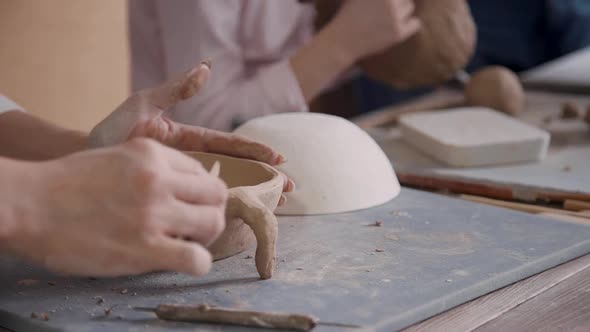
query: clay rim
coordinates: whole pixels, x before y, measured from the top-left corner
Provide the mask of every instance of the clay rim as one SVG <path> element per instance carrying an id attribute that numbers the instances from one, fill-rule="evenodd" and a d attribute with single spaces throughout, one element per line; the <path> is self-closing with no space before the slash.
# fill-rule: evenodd
<path id="1" fill-rule="evenodd" d="M 202 161 L 197 156 L 204 156 L 213 158 L 220 161 L 222 171 L 223 173 L 223 160 L 233 160 L 238 163 L 247 163 L 258 166 L 271 176 L 269 179 L 263 182 L 258 183 L 254 185 L 240 185 L 229 188 L 229 192 L 234 191 L 239 188 L 254 188 L 258 191 L 267 191 L 264 189 L 272 190 L 276 186 L 283 186 L 282 180 L 278 181 L 276 180 L 282 178 L 282 176 L 280 172 L 268 164 L 255 160 L 230 156 L 212 153 L 192 151 L 182 151 L 184 153 L 200 162 Z M 210 170 L 206 168 L 208 172 Z M 219 177 L 223 180 L 223 177 Z"/>

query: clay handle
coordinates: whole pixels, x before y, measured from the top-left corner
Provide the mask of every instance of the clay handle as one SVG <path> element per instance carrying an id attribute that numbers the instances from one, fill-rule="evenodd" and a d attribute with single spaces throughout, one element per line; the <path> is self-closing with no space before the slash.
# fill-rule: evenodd
<path id="1" fill-rule="evenodd" d="M 278 226 L 276 218 L 272 211 L 265 206 L 258 198 L 244 189 L 238 188 L 232 191 L 229 195 L 226 214 L 227 218 L 240 218 L 252 229 L 257 241 L 257 247 L 255 257 L 256 268 L 259 274 L 262 279 L 268 279 L 272 277 L 275 261 L 276 242 L 278 231 Z"/>

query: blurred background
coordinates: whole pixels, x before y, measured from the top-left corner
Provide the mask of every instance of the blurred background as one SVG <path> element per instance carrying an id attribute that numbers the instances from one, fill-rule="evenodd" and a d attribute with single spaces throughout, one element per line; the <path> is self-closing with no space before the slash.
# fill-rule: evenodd
<path id="1" fill-rule="evenodd" d="M 31 112 L 47 120 L 74 129 L 89 130 L 127 97 L 129 90 L 129 59 L 128 55 L 126 2 L 121 0 L 82 1 L 76 0 L 53 0 L 49 1 L 27 0 L 1 0 L 0 5 L 0 43 L 2 47 L 0 54 L 0 91 L 9 96 Z"/>

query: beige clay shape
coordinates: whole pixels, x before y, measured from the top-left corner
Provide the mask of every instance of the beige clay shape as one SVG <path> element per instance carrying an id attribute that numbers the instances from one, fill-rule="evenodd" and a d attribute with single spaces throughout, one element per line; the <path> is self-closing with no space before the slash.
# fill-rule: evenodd
<path id="1" fill-rule="evenodd" d="M 491 108 L 512 115 L 516 115 L 524 110 L 525 98 L 524 90 L 517 75 L 507 68 L 500 66 L 488 66 L 472 74 L 468 82 L 465 87 L 465 96 L 467 104 L 471 106 L 478 106 Z"/>
<path id="2" fill-rule="evenodd" d="M 261 278 L 268 279 L 272 277 L 274 267 L 278 227 L 276 218 L 273 213 L 281 196 L 283 187 L 283 179 L 281 174 L 271 166 L 255 161 L 213 154 L 196 152 L 186 152 L 192 157 L 200 161 L 206 169 L 210 169 L 212 174 L 218 172 L 221 179 L 225 181 L 229 188 L 229 196 L 226 209 L 226 228 L 219 238 L 208 248 L 215 260 L 225 258 L 236 254 L 251 247 L 255 239 L 257 243 L 255 259 L 256 267 Z"/>

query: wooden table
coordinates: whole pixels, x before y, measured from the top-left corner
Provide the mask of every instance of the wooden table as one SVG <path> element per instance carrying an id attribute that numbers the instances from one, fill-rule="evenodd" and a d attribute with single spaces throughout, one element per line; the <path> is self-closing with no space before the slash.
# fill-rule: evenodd
<path id="1" fill-rule="evenodd" d="M 523 280 L 462 305 L 408 328 L 403 332 L 432 331 L 474 331 L 478 332 L 497 331 L 590 331 L 590 254 Z"/>

